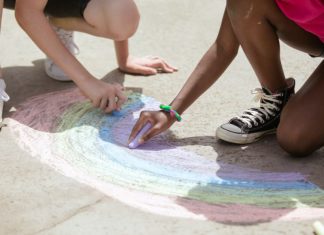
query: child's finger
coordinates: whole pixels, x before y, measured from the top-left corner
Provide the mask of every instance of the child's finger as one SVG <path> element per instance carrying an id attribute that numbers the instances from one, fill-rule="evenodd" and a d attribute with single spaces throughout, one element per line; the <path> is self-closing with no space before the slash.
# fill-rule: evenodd
<path id="1" fill-rule="evenodd" d="M 116 102 L 116 106 L 117 110 L 120 110 L 123 104 L 127 101 L 127 97 L 122 91 L 118 90 L 117 89 L 116 95 L 118 99 L 117 104 Z"/>
<path id="2" fill-rule="evenodd" d="M 178 68 L 175 67 L 170 65 L 170 64 L 166 62 L 167 61 L 162 58 L 157 56 L 155 57 L 150 58 L 153 59 L 157 62 L 160 63 L 164 64 L 162 65 L 168 68 L 169 69 L 165 71 L 170 71 L 175 72 L 173 71 L 178 71 Z"/>
<path id="3" fill-rule="evenodd" d="M 168 73 L 172 73 L 173 71 L 174 70 L 166 66 L 166 64 L 161 60 L 159 60 L 155 62 L 155 67 L 159 68 L 160 69 L 164 72 Z"/>
<path id="4" fill-rule="evenodd" d="M 108 99 L 106 97 L 102 97 L 102 99 L 100 101 L 99 107 L 101 110 L 105 110 L 108 104 Z"/>
<path id="5" fill-rule="evenodd" d="M 92 103 L 94 107 L 99 108 L 100 107 L 101 99 L 95 99 L 90 101 L 92 102 Z"/>
<path id="6" fill-rule="evenodd" d="M 141 116 L 134 126 L 129 137 L 128 143 L 132 142 L 140 131 L 144 126 L 147 122 L 147 117 L 143 116 Z"/>
<path id="7" fill-rule="evenodd" d="M 136 69 L 136 73 L 140 73 L 144 75 L 153 75 L 157 74 L 157 70 L 154 68 L 144 66 L 138 65 L 138 67 Z"/>
<path id="8" fill-rule="evenodd" d="M 152 138 L 160 133 L 161 133 L 161 128 L 158 126 L 156 125 L 153 127 L 140 138 L 138 142 L 140 143 L 138 144 L 142 144 L 146 142 Z"/>
<path id="9" fill-rule="evenodd" d="M 106 113 L 109 113 L 115 110 L 116 108 L 116 102 L 114 94 L 113 96 L 110 96 L 108 100 L 108 106 L 105 110 Z"/>
<path id="10" fill-rule="evenodd" d="M 178 71 L 178 68 L 177 68 L 173 66 L 172 66 L 165 61 L 163 59 L 163 61 L 168 68 L 173 70 L 173 72 Z"/>

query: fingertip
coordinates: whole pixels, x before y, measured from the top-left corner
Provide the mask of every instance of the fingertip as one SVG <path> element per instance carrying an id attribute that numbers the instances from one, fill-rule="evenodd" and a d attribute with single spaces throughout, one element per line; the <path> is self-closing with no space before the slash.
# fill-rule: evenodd
<path id="1" fill-rule="evenodd" d="M 114 111 L 116 109 L 111 106 L 107 106 L 104 110 L 105 113 L 110 113 Z"/>
<path id="2" fill-rule="evenodd" d="M 138 144 L 141 145 L 145 143 L 145 140 L 142 138 L 141 137 L 138 141 Z"/>
<path id="3" fill-rule="evenodd" d="M 128 140 L 128 144 L 129 144 L 133 141 L 134 137 L 133 134 L 133 130 L 129 136 Z"/>
<path id="4" fill-rule="evenodd" d="M 133 138 L 129 138 L 127 144 L 127 145 L 131 145 L 130 144 L 133 140 Z"/>
<path id="5" fill-rule="evenodd" d="M 150 75 L 155 75 L 159 72 L 156 70 L 149 70 L 151 71 L 147 74 Z"/>

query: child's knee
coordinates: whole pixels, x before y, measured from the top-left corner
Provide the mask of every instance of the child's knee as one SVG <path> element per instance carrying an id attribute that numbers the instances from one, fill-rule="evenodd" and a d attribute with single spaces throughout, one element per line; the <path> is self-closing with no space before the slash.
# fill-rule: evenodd
<path id="1" fill-rule="evenodd" d="M 15 17 L 19 25 L 20 24 L 22 24 L 20 23 L 24 20 L 24 16 L 26 9 L 25 9 L 22 7 L 21 6 L 22 4 L 21 4 L 17 6 L 16 4 L 15 9 Z"/>
<path id="2" fill-rule="evenodd" d="M 139 11 L 138 13 L 137 9 L 132 9 L 131 11 L 127 11 L 122 14 L 116 19 L 115 24 L 111 26 L 111 31 L 113 38 L 111 39 L 118 41 L 125 40 L 129 38 L 134 35 L 137 29 L 139 24 L 140 18 Z"/>
<path id="3" fill-rule="evenodd" d="M 301 141 L 303 140 L 300 137 L 300 136 L 293 135 L 287 128 L 278 128 L 277 132 L 277 136 L 278 142 L 282 149 L 284 150 L 293 156 L 304 156 L 308 154 L 306 146 L 304 147 Z"/>
<path id="4" fill-rule="evenodd" d="M 299 157 L 306 156 L 314 151 L 312 144 L 306 137 L 308 133 L 306 128 L 303 128 L 300 124 L 299 126 L 297 121 L 293 120 L 293 118 L 288 116 L 284 114 L 281 119 L 280 124 L 277 130 L 277 137 L 279 145 L 287 152 L 293 156 Z"/>
<path id="5" fill-rule="evenodd" d="M 115 16 L 114 19 L 112 19 L 107 28 L 107 34 L 110 34 L 113 40 L 120 41 L 125 40 L 129 38 L 133 35 L 134 35 L 137 29 L 140 19 L 140 15 L 136 6 L 134 2 L 129 0 L 125 1 L 122 2 L 123 6 L 120 6 L 119 11 Z"/>
<path id="6" fill-rule="evenodd" d="M 97 30 L 97 34 L 104 37 L 119 41 L 127 39 L 133 35 L 136 31 L 139 23 L 140 17 L 136 4 L 131 0 L 118 1 L 100 0 L 91 1 L 90 2 L 85 10 L 84 15 L 86 22 Z"/>

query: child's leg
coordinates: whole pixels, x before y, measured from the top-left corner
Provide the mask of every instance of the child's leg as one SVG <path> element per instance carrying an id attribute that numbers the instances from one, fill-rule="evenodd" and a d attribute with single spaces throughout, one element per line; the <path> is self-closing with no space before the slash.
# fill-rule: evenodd
<path id="1" fill-rule="evenodd" d="M 294 47 L 310 54 L 317 55 L 321 52 L 323 45 L 317 37 L 305 31 L 284 16 L 276 4 L 274 0 L 228 0 L 227 8 L 230 19 L 238 39 L 254 70 L 262 86 L 267 88 L 274 92 L 282 90 L 286 86 L 284 73 L 281 65 L 280 56 L 280 50 L 278 37 Z"/>
<path id="2" fill-rule="evenodd" d="M 300 156 L 306 155 L 311 153 L 324 145 L 324 126 L 323 122 L 324 118 L 324 60 L 322 62 L 304 85 L 288 103 L 283 112 L 277 134 L 280 145 L 288 152 L 295 155 Z"/>
<path id="3" fill-rule="evenodd" d="M 76 48 L 77 48 L 73 40 L 73 31 L 79 31 L 96 36 L 108 38 L 116 41 L 128 39 L 131 35 L 135 33 L 139 20 L 139 15 L 136 6 L 132 0 L 115 1 L 111 0 L 90 0 L 87 4 L 83 12 L 83 16 L 77 17 L 54 17 L 58 10 L 61 14 L 64 9 L 60 9 L 61 5 L 55 8 L 55 2 L 50 6 L 51 15 L 49 18 L 52 25 L 56 26 L 55 30 L 57 34 L 66 47 L 74 54 Z M 48 76 L 56 80 L 65 81 L 69 81 L 71 80 L 51 59 L 47 58 L 45 62 L 45 70 Z"/>
<path id="4" fill-rule="evenodd" d="M 260 107 L 247 110 L 241 116 L 233 118 L 227 123 L 220 126 L 217 130 L 217 136 L 225 141 L 242 144 L 250 143 L 256 141 L 266 134 L 274 133 L 279 124 L 281 112 L 289 98 L 294 92 L 294 84 L 290 78 L 290 84 L 287 84 L 282 67 L 280 59 L 280 52 L 279 37 L 286 41 L 291 45 L 305 52 L 315 55 L 320 54 L 324 46 L 318 38 L 302 29 L 284 16 L 276 5 L 274 0 L 227 0 L 227 11 L 236 36 L 249 60 L 262 86 L 268 89 L 258 90 L 261 97 Z"/>
<path id="5" fill-rule="evenodd" d="M 139 22 L 139 14 L 137 8 L 135 4 L 132 0 L 116 1 L 112 0 L 91 0 L 88 4 L 83 14 L 85 18 L 55 18 L 51 17 L 51 22 L 55 25 L 62 28 L 67 30 L 84 32 L 93 35 L 108 38 L 117 41 L 125 40 L 135 33 Z"/>

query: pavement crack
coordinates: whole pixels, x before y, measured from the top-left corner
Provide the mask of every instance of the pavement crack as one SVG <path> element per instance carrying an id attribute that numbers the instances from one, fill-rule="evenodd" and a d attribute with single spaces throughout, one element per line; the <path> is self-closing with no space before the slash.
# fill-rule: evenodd
<path id="1" fill-rule="evenodd" d="M 106 197 L 102 197 L 92 203 L 86 205 L 79 208 L 71 214 L 67 215 L 66 217 L 55 223 L 36 232 L 31 233 L 30 235 L 36 235 L 41 233 L 52 229 L 59 225 L 64 223 L 72 218 L 77 215 L 83 212 L 88 210 L 90 208 L 97 204 L 101 203 L 105 198 Z"/>

